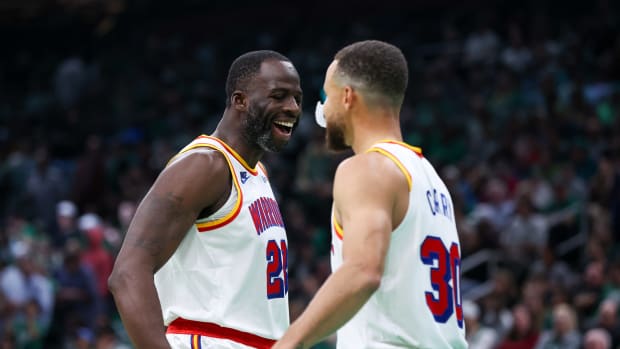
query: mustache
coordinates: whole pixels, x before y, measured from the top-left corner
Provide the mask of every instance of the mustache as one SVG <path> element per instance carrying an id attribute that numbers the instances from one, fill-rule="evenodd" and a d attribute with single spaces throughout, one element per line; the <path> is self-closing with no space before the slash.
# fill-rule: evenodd
<path id="1" fill-rule="evenodd" d="M 272 121 L 279 117 L 284 116 L 288 119 L 294 119 L 296 123 L 297 122 L 298 122 L 301 116 L 301 114 L 297 115 L 292 112 L 284 111 L 279 111 L 281 112 L 274 113 L 270 115 L 270 120 Z"/>
<path id="2" fill-rule="evenodd" d="M 295 122 L 292 128 L 293 132 L 298 126 L 303 113 L 298 113 L 298 114 L 290 111 L 286 111 L 282 110 L 274 112 L 269 112 L 261 108 L 251 106 L 247 112 L 249 119 L 253 120 L 253 123 L 257 125 L 262 123 L 262 127 L 265 131 L 271 128 L 274 121 L 278 119 L 283 119 Z"/>

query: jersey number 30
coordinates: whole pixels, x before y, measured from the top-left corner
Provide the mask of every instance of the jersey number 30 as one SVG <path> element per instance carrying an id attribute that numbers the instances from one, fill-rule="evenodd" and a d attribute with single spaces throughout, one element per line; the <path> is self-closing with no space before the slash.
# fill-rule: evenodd
<path id="1" fill-rule="evenodd" d="M 266 249 L 267 268 L 266 272 L 267 282 L 267 295 L 268 299 L 278 298 L 282 298 L 288 293 L 288 278 L 287 245 L 285 240 L 281 240 L 279 244 L 274 240 L 269 240 Z"/>
<path id="2" fill-rule="evenodd" d="M 421 246 L 421 259 L 424 264 L 431 266 L 430 275 L 431 285 L 434 291 L 426 291 L 425 296 L 426 302 L 435 320 L 440 323 L 446 323 L 455 312 L 457 321 L 459 327 L 463 329 L 463 317 L 460 287 L 460 266 L 461 262 L 458 244 L 452 243 L 448 251 L 439 237 L 429 236 L 424 241 Z"/>

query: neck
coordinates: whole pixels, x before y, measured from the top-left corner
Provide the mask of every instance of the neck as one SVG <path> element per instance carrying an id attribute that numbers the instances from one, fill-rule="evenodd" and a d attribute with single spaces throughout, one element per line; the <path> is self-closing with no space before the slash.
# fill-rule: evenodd
<path id="1" fill-rule="evenodd" d="M 351 122 L 352 128 L 352 140 L 351 145 L 354 153 L 359 154 L 366 151 L 379 141 L 390 140 L 402 141 L 402 136 L 398 114 L 399 110 L 378 109 L 370 111 L 357 113 L 355 122 Z"/>
<path id="2" fill-rule="evenodd" d="M 265 152 L 256 144 L 250 144 L 243 136 L 243 131 L 241 127 L 241 116 L 232 112 L 227 108 L 215 131 L 213 132 L 212 136 L 221 140 L 237 152 L 250 168 L 254 168 Z"/>

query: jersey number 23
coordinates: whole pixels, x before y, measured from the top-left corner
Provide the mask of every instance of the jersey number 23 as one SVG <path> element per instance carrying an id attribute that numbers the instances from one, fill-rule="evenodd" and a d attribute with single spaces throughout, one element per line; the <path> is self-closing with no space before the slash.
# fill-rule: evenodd
<path id="1" fill-rule="evenodd" d="M 282 298 L 288 293 L 288 276 L 287 245 L 285 240 L 281 240 L 279 243 L 274 240 L 269 240 L 267 244 L 266 250 L 267 268 L 266 272 L 267 284 L 267 295 L 268 299 L 278 298 Z"/>

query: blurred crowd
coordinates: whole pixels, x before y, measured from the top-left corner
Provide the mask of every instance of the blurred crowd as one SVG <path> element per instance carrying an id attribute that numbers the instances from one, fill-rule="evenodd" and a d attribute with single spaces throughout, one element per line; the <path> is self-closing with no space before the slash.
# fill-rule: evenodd
<path id="1" fill-rule="evenodd" d="M 232 59 L 250 49 L 274 49 L 287 55 L 299 70 L 304 91 L 304 115 L 291 142 L 282 154 L 268 154 L 264 159 L 288 231 L 291 318 L 298 316 L 329 273 L 331 181 L 336 166 L 347 154 L 328 153 L 324 146 L 324 131 L 313 124 L 313 110 L 328 64 L 339 47 L 359 39 L 378 38 L 398 45 L 409 59 L 410 87 L 401 113 L 404 141 L 421 147 L 451 190 L 461 241 L 463 261 L 463 311 L 471 349 L 620 348 L 620 13 L 612 2 L 597 1 L 584 8 L 562 9 L 540 5 L 500 12 L 473 7 L 425 13 L 413 6 L 363 14 L 343 24 L 339 16 L 297 12 L 299 23 L 288 18 L 259 30 L 253 27 L 261 18 L 275 18 L 269 9 L 245 11 L 241 18 L 227 11 L 208 15 L 187 14 L 130 24 L 119 19 L 118 28 L 84 40 L 80 34 L 38 30 L 36 43 L 10 43 L 0 60 L 0 349 L 75 348 L 117 349 L 131 348 L 105 282 L 137 205 L 169 158 L 196 136 L 213 131 L 224 107 L 224 79 Z M 332 337 L 316 348 L 332 348 Z"/>

